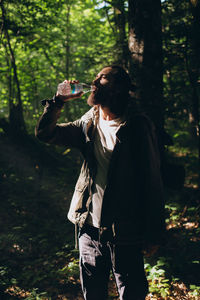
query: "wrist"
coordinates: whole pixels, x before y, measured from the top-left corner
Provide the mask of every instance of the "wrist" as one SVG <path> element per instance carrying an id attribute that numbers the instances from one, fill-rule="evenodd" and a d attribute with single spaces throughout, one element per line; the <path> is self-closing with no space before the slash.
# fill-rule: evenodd
<path id="1" fill-rule="evenodd" d="M 59 96 L 55 94 L 52 99 L 56 106 L 59 107 L 63 107 L 64 103 L 64 102 L 61 98 L 60 96 L 59 98 Z"/>
<path id="2" fill-rule="evenodd" d="M 55 107 L 62 108 L 64 104 L 64 102 L 59 96 L 55 95 L 54 95 L 52 99 L 45 99 L 41 101 L 41 104 L 44 106 L 53 106 Z"/>

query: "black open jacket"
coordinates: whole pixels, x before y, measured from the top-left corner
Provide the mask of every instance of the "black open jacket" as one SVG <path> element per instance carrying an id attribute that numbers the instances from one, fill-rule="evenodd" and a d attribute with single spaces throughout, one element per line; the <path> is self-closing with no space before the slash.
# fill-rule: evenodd
<path id="1" fill-rule="evenodd" d="M 165 230 L 163 193 L 163 188 L 160 171 L 159 155 L 157 145 L 154 127 L 151 121 L 144 114 L 138 113 L 128 113 L 120 127 L 117 133 L 117 140 L 112 154 L 107 177 L 107 183 L 104 194 L 101 217 L 101 228 L 111 227 L 113 232 L 115 243 L 127 244 L 138 243 L 146 243 L 157 244 L 162 241 Z M 89 207 L 91 200 L 92 191 L 96 173 L 96 161 L 93 148 L 96 127 L 98 116 L 98 107 L 96 106 L 91 109 L 81 118 L 73 122 L 61 124 L 57 124 L 62 106 L 54 101 L 47 101 L 42 115 L 36 127 L 36 136 L 43 142 L 78 148 L 82 153 L 84 160 L 79 178 L 77 182 L 68 215 L 70 221 L 82 227 L 88 215 Z"/>

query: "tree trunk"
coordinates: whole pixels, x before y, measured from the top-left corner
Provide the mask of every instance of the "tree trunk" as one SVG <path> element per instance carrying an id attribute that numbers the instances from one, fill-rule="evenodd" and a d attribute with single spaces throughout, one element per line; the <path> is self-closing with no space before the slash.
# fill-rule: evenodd
<path id="1" fill-rule="evenodd" d="M 66 23 L 66 39 L 65 43 L 66 55 L 66 62 L 65 73 L 67 80 L 69 77 L 69 71 L 70 55 L 70 5 L 71 7 L 70 3 L 68 3 L 70 1 L 67 1 L 67 8 Z"/>
<path id="2" fill-rule="evenodd" d="M 158 130 L 162 132 L 164 124 L 163 97 L 163 73 L 162 50 L 161 12 L 161 4 L 160 0 L 129 0 L 129 47 L 131 54 L 130 74 L 137 88 L 136 96 L 141 103 L 143 108 L 149 115 L 154 122 Z"/>
<path id="3" fill-rule="evenodd" d="M 70 62 L 70 10 L 71 4 L 69 0 L 66 0 L 67 9 L 66 20 L 66 32 L 65 49 L 65 69 L 65 77 L 68 81 L 70 78 L 69 79 L 70 74 L 69 70 Z M 67 119 L 67 121 L 72 121 L 73 118 L 72 117 L 70 111 L 70 102 L 66 102 L 64 107 L 65 115 Z"/>
<path id="4" fill-rule="evenodd" d="M 124 0 L 112 0 L 112 5 L 114 9 L 114 18 L 116 33 L 116 44 L 117 54 L 116 63 L 121 65 L 127 69 L 128 67 L 129 62 L 130 58 L 130 54 L 127 43 L 126 24 L 126 16 Z"/>
<path id="5" fill-rule="evenodd" d="M 191 37 L 191 52 L 190 57 L 186 50 L 186 65 L 187 69 L 192 90 L 192 109 L 191 113 L 194 127 L 195 127 L 196 135 L 198 139 L 198 185 L 200 188 L 200 119 L 199 112 L 200 114 L 199 103 L 200 99 L 199 98 L 199 79 L 198 81 L 200 74 L 200 4 L 199 0 L 192 0 L 190 1 L 191 5 L 191 11 L 193 16 L 192 23 L 192 33 L 190 37 L 188 33 L 187 36 L 188 41 Z"/>
<path id="6" fill-rule="evenodd" d="M 156 128 L 161 162 L 161 172 L 164 185 L 171 188 L 180 188 L 184 185 L 185 172 L 184 167 L 179 166 L 175 163 L 169 163 L 168 159 L 165 152 L 165 146 L 172 142 L 171 139 L 164 129 L 164 116 L 163 93 L 163 68 L 162 45 L 161 7 L 161 0 L 129 0 L 129 47 L 131 54 L 130 75 L 136 87 L 135 97 L 141 104 L 142 109 L 147 113 L 154 123 Z"/>
<path id="7" fill-rule="evenodd" d="M 4 6 L 3 0 L 0 0 L 0 4 L 2 13 L 2 33 L 4 34 L 6 42 L 4 44 L 6 50 L 7 56 L 7 60 L 11 62 L 10 63 L 11 71 L 13 71 L 13 75 L 9 78 L 9 85 L 8 83 L 9 89 L 9 118 L 10 126 L 14 133 L 15 132 L 21 132 L 25 133 L 26 129 L 23 114 L 23 109 L 22 105 L 21 94 L 20 85 L 18 77 L 17 68 L 14 51 L 13 50 L 11 45 L 10 36 L 8 30 L 7 24 L 6 13 Z M 15 98 L 16 101 L 14 101 L 14 96 Z M 12 92 L 12 88 L 13 90 L 15 92 Z"/>

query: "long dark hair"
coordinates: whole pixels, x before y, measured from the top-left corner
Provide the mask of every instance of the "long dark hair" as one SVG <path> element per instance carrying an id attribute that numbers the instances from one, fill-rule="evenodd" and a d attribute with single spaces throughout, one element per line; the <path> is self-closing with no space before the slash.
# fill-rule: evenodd
<path id="1" fill-rule="evenodd" d="M 127 106 L 130 99 L 129 91 L 132 90 L 132 85 L 131 80 L 129 75 L 123 67 L 119 65 L 113 65 L 109 66 L 106 66 L 112 68 L 112 75 L 114 79 L 114 83 L 115 83 L 117 87 L 116 91 L 113 91 L 114 96 L 109 99 L 109 103 L 106 103 L 109 108 L 111 112 L 119 116 L 123 115 L 124 112 Z"/>

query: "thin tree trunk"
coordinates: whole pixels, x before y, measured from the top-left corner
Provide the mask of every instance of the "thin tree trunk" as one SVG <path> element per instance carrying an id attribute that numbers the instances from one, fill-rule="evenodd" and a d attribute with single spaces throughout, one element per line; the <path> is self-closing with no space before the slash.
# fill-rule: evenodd
<path id="1" fill-rule="evenodd" d="M 67 80 L 69 77 L 69 71 L 70 55 L 70 5 L 67 0 L 67 7 L 66 24 L 66 40 L 65 44 L 66 54 L 66 64 L 65 73 Z"/>
<path id="2" fill-rule="evenodd" d="M 70 8 L 71 4 L 69 0 L 66 1 L 67 6 L 66 23 L 66 32 L 65 49 L 65 69 L 65 78 L 69 80 L 70 78 L 69 79 L 70 71 L 69 73 L 70 59 Z M 68 121 L 72 121 L 72 117 L 70 111 L 70 104 L 71 103 L 67 102 L 64 107 L 66 117 Z"/>
<path id="3" fill-rule="evenodd" d="M 10 38 L 7 27 L 6 12 L 4 6 L 3 0 L 0 0 L 0 4 L 2 13 L 2 22 L 3 20 L 2 30 L 5 36 L 6 40 L 6 50 L 8 50 L 9 54 L 9 58 L 11 63 L 11 67 L 13 71 L 13 76 L 14 84 L 13 88 L 16 87 L 16 105 L 10 98 L 9 117 L 10 125 L 15 132 L 17 131 L 26 132 L 25 122 L 24 121 L 23 114 L 23 110 L 21 98 L 21 94 L 20 85 L 18 77 L 17 68 L 14 52 L 12 48 Z M 9 82 L 9 91 L 11 91 L 11 87 Z"/>
<path id="4" fill-rule="evenodd" d="M 200 73 L 200 17 L 200 2 L 197 0 L 190 0 L 191 7 L 191 11 L 193 16 L 192 23 L 192 35 L 187 34 L 187 40 L 191 39 L 191 48 L 192 52 L 189 57 L 188 52 L 187 54 L 188 48 L 187 46 L 185 54 L 186 66 L 187 70 L 192 90 L 192 110 L 191 112 L 193 121 L 196 131 L 196 135 L 198 139 L 198 185 L 200 188 L 200 119 L 200 115 L 199 101 L 200 103 L 198 88 L 199 90 L 199 83 L 198 81 Z M 187 45 L 188 46 L 188 42 Z"/>

